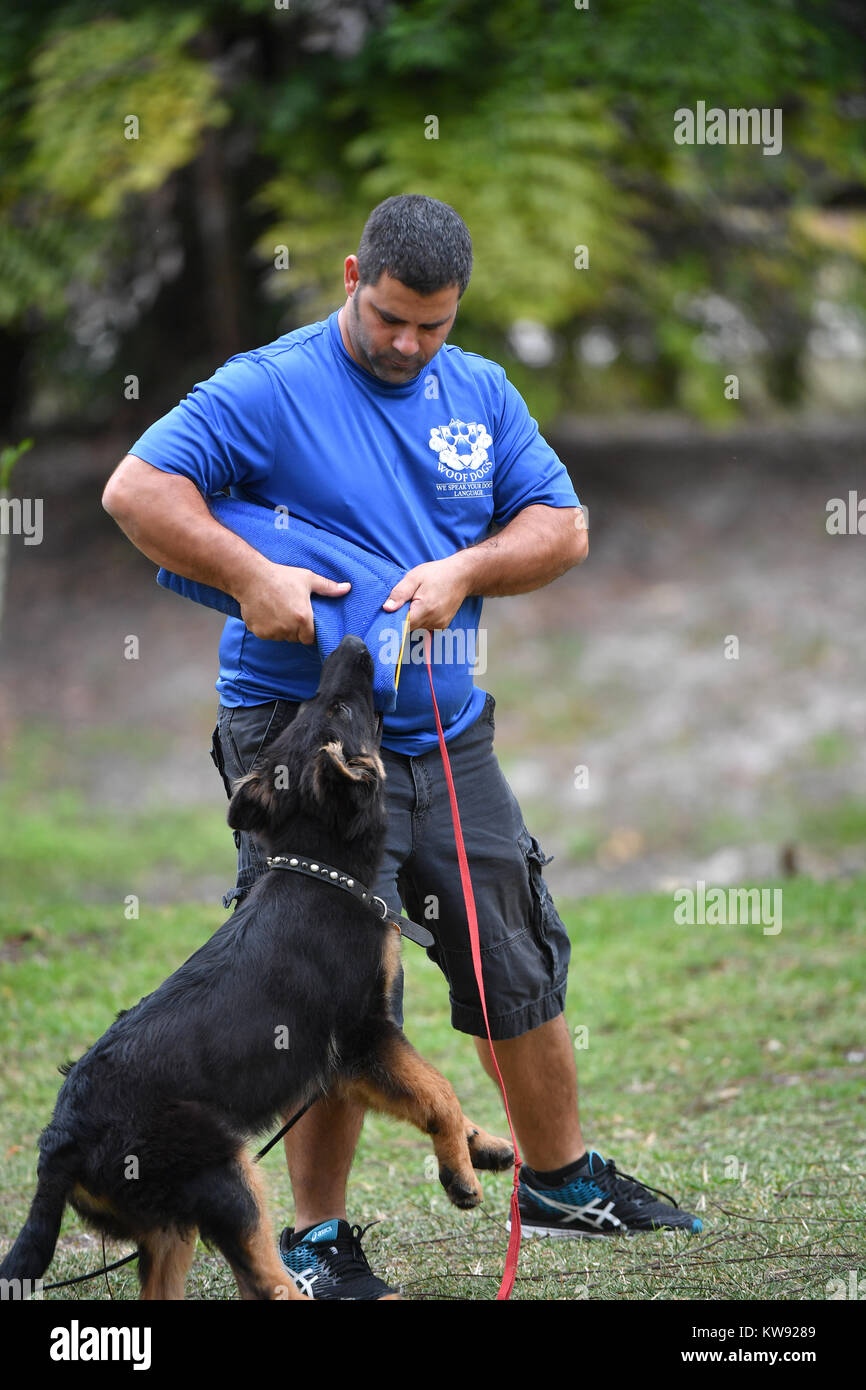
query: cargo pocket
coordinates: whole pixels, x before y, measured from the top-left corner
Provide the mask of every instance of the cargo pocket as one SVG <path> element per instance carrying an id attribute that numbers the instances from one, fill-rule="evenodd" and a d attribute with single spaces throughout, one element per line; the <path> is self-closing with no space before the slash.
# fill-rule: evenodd
<path id="1" fill-rule="evenodd" d="M 275 701 L 256 706 L 242 706 L 221 709 L 218 726 L 224 760 L 227 764 L 229 784 L 249 772 L 261 752 L 290 723 L 289 702 Z"/>
<path id="2" fill-rule="evenodd" d="M 570 949 L 567 933 L 560 919 L 542 874 L 542 869 L 555 857 L 546 855 L 535 837 L 523 825 L 518 836 L 518 843 L 526 863 L 532 900 L 532 927 L 533 933 L 547 961 L 551 979 L 557 981 L 567 972 Z"/>
<path id="3" fill-rule="evenodd" d="M 495 712 L 496 702 L 492 694 L 487 692 L 484 707 L 482 712 L 482 716 L 490 726 L 495 733 Z"/>
<path id="4" fill-rule="evenodd" d="M 231 782 L 226 774 L 225 761 L 219 734 L 218 724 L 213 730 L 210 756 L 223 782 L 229 800 L 232 794 Z"/>
<path id="5" fill-rule="evenodd" d="M 222 779 L 227 796 L 231 800 L 234 783 L 249 771 L 260 752 L 290 720 L 294 707 L 288 702 L 278 701 L 251 707 L 220 707 L 217 724 L 212 737 L 211 757 Z M 238 854 L 238 867 L 236 884 L 233 890 L 222 897 L 223 906 L 228 909 L 234 903 L 239 906 L 250 889 L 266 868 L 266 857 L 248 832 L 232 829 L 232 834 Z"/>

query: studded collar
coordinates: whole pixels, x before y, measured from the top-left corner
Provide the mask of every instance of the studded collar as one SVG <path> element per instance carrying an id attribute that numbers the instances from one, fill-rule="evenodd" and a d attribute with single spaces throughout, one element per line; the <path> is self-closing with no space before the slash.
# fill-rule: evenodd
<path id="1" fill-rule="evenodd" d="M 428 929 L 404 916 L 390 912 L 384 899 L 374 894 L 360 881 L 329 864 L 301 855 L 278 855 L 267 858 L 268 869 L 286 870 L 317 879 L 349 893 L 370 910 L 379 919 L 418 944 L 427 947 L 434 945 L 434 938 Z"/>

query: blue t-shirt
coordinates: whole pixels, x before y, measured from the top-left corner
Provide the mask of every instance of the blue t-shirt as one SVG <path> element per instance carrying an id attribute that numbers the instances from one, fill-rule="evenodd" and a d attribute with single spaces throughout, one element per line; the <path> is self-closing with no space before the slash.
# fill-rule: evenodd
<path id="1" fill-rule="evenodd" d="M 288 512 L 394 562 L 406 571 L 424 562 L 443 558 L 484 538 L 492 521 L 501 527 L 530 504 L 575 508 L 579 503 L 563 464 L 542 437 L 523 400 L 498 364 L 445 343 L 414 380 L 398 384 L 384 383 L 356 363 L 343 346 L 337 310 L 327 319 L 291 332 L 263 347 L 234 356 L 142 435 L 128 451 L 156 468 L 188 477 L 206 497 L 225 491 Z M 258 639 L 240 619 L 228 618 L 220 645 L 220 672 L 216 687 L 224 704 L 232 706 L 309 698 L 317 688 L 321 664 L 315 646 Z M 468 597 L 444 634 L 433 634 L 433 679 L 446 737 L 462 733 L 480 714 L 486 693 L 473 683 L 482 597 Z M 420 631 L 405 647 L 395 711 L 384 718 L 382 743 L 394 751 L 417 755 L 438 743 Z"/>

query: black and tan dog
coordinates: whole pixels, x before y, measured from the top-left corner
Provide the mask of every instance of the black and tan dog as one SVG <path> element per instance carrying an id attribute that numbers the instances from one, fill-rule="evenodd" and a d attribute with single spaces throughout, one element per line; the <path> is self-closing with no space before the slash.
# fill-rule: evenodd
<path id="1" fill-rule="evenodd" d="M 399 935 L 352 895 L 316 878 L 272 871 L 262 877 L 230 920 L 153 993 L 119 1016 L 99 1041 L 68 1071 L 51 1121 L 41 1137 L 37 1189 L 25 1227 L 0 1268 L 1 1278 L 41 1278 L 53 1255 L 66 1202 L 99 1231 L 137 1242 L 143 1299 L 181 1299 L 198 1231 L 228 1259 L 244 1299 L 302 1298 L 278 1258 L 257 1171 L 245 1152 L 246 1141 L 321 1092 L 341 1093 L 415 1124 L 432 1138 L 443 1186 L 454 1205 L 472 1208 L 482 1197 L 472 1168 L 503 1169 L 514 1161 L 510 1145 L 475 1128 L 464 1116 L 450 1084 L 417 1054 L 389 1015 L 388 1000 L 398 961 Z M 230 826 L 253 831 L 271 855 L 305 855 L 369 886 L 375 879 L 386 823 L 370 654 L 361 640 L 350 636 L 325 662 L 319 690 L 236 785 L 228 814 Z"/>

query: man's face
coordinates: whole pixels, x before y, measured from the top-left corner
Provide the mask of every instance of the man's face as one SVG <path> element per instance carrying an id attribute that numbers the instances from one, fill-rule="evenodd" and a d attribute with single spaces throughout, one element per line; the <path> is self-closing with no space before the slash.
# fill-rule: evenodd
<path id="1" fill-rule="evenodd" d="M 344 343 L 356 361 L 380 380 L 392 384 L 404 384 L 418 375 L 444 342 L 456 316 L 460 291 L 456 284 L 429 295 L 419 295 L 384 272 L 376 284 L 362 286 L 358 283 L 356 258 L 349 257 L 346 268 L 346 288 L 350 298 L 340 317 Z"/>

